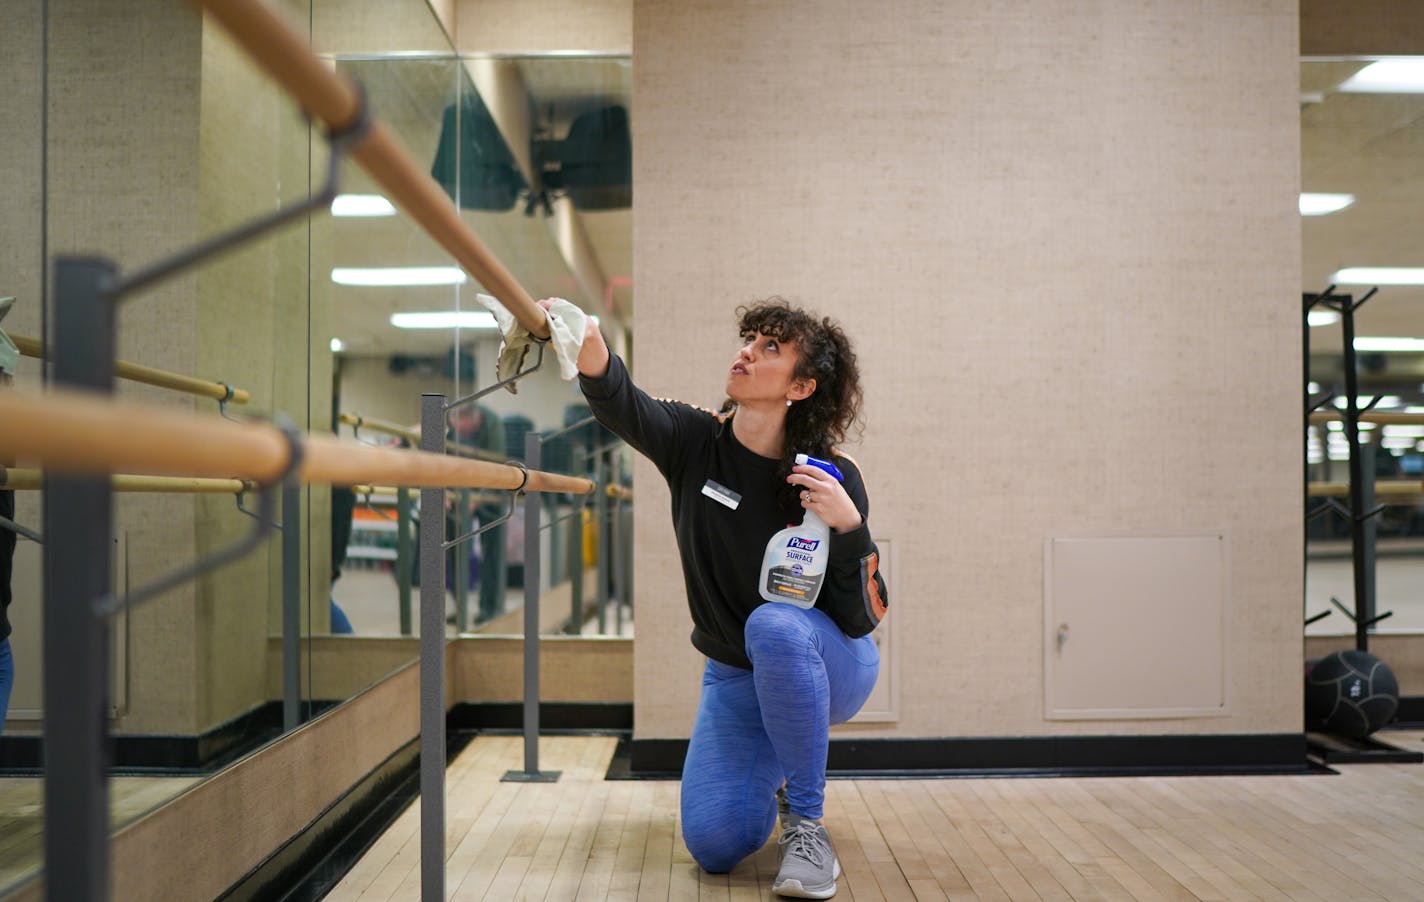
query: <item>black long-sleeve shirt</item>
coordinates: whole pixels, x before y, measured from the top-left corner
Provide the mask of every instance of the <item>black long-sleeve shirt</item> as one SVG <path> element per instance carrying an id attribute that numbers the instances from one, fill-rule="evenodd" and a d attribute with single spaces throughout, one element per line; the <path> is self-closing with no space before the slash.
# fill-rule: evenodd
<path id="1" fill-rule="evenodd" d="M 758 591 L 759 574 L 766 546 L 773 534 L 801 519 L 801 512 L 789 514 L 777 504 L 779 461 L 752 452 L 735 439 L 730 419 L 682 402 L 653 399 L 633 384 L 621 359 L 611 354 L 608 372 L 598 379 L 580 376 L 580 385 L 597 419 L 656 465 L 671 489 L 671 510 L 693 624 L 692 643 L 702 654 L 723 663 L 751 670 L 744 648 L 744 625 L 752 610 L 764 603 Z M 876 551 L 868 527 L 868 502 L 860 472 L 851 459 L 841 456 L 836 461 L 844 476 L 843 485 L 863 517 L 861 526 L 843 533 L 832 532 L 826 578 L 816 605 L 821 608 L 832 593 L 863 593 L 861 562 Z M 728 491 L 740 496 L 735 509 L 704 493 L 704 486 L 725 497 Z"/>

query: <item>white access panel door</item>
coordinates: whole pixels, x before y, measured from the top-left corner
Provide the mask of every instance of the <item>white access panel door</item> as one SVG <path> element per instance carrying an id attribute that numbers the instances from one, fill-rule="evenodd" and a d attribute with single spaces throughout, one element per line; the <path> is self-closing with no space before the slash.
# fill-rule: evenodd
<path id="1" fill-rule="evenodd" d="M 1047 719 L 1104 719 L 1206 717 L 1228 714 L 1226 636 L 1228 596 L 1227 540 L 1224 531 L 1209 534 L 1057 537 L 1047 539 L 1045 562 L 1045 715 Z"/>

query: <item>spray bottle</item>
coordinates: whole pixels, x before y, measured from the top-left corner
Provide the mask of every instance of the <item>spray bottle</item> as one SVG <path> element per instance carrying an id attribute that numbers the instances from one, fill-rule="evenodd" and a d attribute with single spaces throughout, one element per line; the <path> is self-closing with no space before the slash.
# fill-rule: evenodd
<path id="1" fill-rule="evenodd" d="M 767 601 L 789 603 L 805 609 L 813 606 L 824 581 L 829 554 L 830 528 L 813 512 L 806 508 L 801 526 L 791 526 L 776 533 L 768 543 L 763 561 L 759 583 L 760 595 Z M 796 454 L 795 464 L 815 466 L 843 482 L 843 474 L 833 463 L 804 454 Z"/>

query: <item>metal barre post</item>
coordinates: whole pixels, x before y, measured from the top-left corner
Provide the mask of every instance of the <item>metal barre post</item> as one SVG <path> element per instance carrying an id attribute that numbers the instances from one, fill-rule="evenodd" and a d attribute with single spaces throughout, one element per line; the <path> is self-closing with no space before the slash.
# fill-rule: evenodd
<path id="1" fill-rule="evenodd" d="M 607 634 L 607 616 L 606 611 L 609 598 L 609 571 L 610 547 L 608 515 L 607 492 L 599 490 L 595 493 L 594 506 L 595 510 L 596 558 L 596 596 L 598 631 L 600 635 Z M 601 453 L 596 456 L 595 471 L 595 483 L 601 487 L 609 482 L 609 468 L 606 455 Z"/>
<path id="2" fill-rule="evenodd" d="M 282 585 L 283 711 L 284 731 L 290 731 L 303 721 L 300 706 L 300 639 L 301 559 L 301 488 L 294 484 L 285 484 L 282 489 L 282 526 L 281 551 Z"/>
<path id="3" fill-rule="evenodd" d="M 44 546 L 45 613 L 43 639 L 45 770 L 44 876 L 46 898 L 58 902 L 108 899 L 109 890 L 108 684 L 112 643 L 108 621 L 96 608 L 96 602 L 110 592 L 112 512 L 111 478 L 106 475 L 58 475 L 46 476 L 43 533 L 53 539 Z M 111 261 L 89 257 L 59 257 L 54 266 L 56 337 L 53 358 L 55 383 L 112 394 L 115 339 L 115 308 L 104 292 L 118 275 Z"/>
<path id="4" fill-rule="evenodd" d="M 540 521 L 541 503 L 539 493 L 525 493 L 524 549 L 524 617 L 523 668 L 524 678 L 523 721 L 525 766 L 523 771 L 507 771 L 501 782 L 557 782 L 559 771 L 540 772 L 538 766 L 539 702 L 539 600 L 541 573 L 540 564 Z M 525 436 L 525 466 L 532 470 L 540 468 L 542 437 L 532 429 Z"/>
<path id="5" fill-rule="evenodd" d="M 457 634 L 466 632 L 469 624 L 469 559 L 470 549 L 457 545 L 452 551 L 454 566 L 455 622 Z M 455 493 L 457 508 L 454 519 L 456 525 L 455 536 L 464 536 L 472 530 L 469 489 L 461 489 Z"/>
<path id="6" fill-rule="evenodd" d="M 420 573 L 420 780 L 421 894 L 423 902 L 445 902 L 445 755 L 446 739 L 444 701 L 445 591 L 444 514 L 445 488 L 429 487 L 421 490 Z M 422 394 L 421 439 L 422 451 L 444 454 L 445 400 L 444 394 Z"/>
<path id="7" fill-rule="evenodd" d="M 412 634 L 411 612 L 411 540 L 410 536 L 411 516 L 411 500 L 409 488 L 397 486 L 397 544 L 396 577 L 398 587 L 399 623 L 401 636 L 408 636 Z"/>

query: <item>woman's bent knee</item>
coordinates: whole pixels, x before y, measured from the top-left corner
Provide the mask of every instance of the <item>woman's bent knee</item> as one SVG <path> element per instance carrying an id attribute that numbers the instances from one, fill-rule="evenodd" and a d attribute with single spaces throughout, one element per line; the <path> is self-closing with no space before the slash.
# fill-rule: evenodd
<path id="1" fill-rule="evenodd" d="M 755 652 L 780 648 L 805 648 L 810 640 L 813 631 L 805 611 L 787 604 L 767 603 L 761 605 L 752 612 L 745 625 L 745 644 L 749 656 L 754 656 Z"/>
<path id="2" fill-rule="evenodd" d="M 755 851 L 755 848 L 747 849 L 746 844 L 737 842 L 737 838 L 729 835 L 730 831 L 724 829 L 700 830 L 683 826 L 683 840 L 693 858 L 703 870 L 713 873 L 728 873 L 745 857 Z"/>

